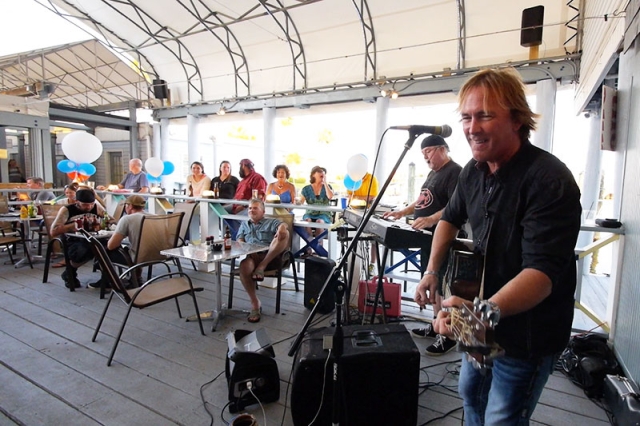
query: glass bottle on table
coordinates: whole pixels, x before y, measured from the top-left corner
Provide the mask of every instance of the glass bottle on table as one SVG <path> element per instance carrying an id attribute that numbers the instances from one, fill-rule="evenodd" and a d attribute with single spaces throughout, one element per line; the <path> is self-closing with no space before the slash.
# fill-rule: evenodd
<path id="1" fill-rule="evenodd" d="M 224 236 L 223 245 L 224 243 L 224 249 L 226 250 L 230 250 L 231 248 L 232 243 L 231 234 L 228 226 L 227 225 L 226 230 Z"/>

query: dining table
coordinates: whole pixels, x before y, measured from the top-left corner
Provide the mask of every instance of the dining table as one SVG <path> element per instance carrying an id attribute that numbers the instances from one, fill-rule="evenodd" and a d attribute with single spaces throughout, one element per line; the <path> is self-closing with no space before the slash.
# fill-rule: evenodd
<path id="1" fill-rule="evenodd" d="M 220 321 L 226 316 L 232 313 L 238 313 L 243 311 L 228 309 L 222 304 L 222 266 L 223 262 L 250 254 L 268 250 L 269 246 L 260 244 L 255 244 L 237 241 L 233 241 L 230 249 L 211 250 L 209 246 L 203 243 L 195 245 L 192 244 L 160 251 L 160 253 L 167 256 L 192 261 L 204 265 L 214 265 L 214 274 L 215 278 L 214 282 L 216 295 L 216 305 L 214 310 L 201 313 L 200 318 L 204 320 L 213 320 L 212 331 L 215 331 Z M 193 321 L 197 319 L 195 316 L 187 318 L 187 321 Z M 218 244 L 222 245 L 221 242 L 214 241 L 214 245 Z M 209 268 L 205 268 L 209 272 L 211 272 Z"/>

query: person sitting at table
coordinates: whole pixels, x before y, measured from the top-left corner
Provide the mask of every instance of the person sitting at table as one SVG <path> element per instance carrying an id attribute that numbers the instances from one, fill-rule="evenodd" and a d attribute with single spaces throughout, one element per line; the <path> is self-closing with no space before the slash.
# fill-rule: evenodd
<path id="1" fill-rule="evenodd" d="M 62 207 L 58 213 L 53 223 L 51 231 L 52 237 L 64 237 L 66 233 L 71 233 L 75 232 L 78 226 L 78 221 L 86 221 L 90 223 L 101 220 L 105 213 L 104 209 L 100 204 L 96 202 L 95 192 L 89 187 L 81 187 L 76 192 L 76 202 Z M 66 249 L 70 264 L 66 265 L 66 270 L 61 274 L 67 288 L 79 288 L 81 285 L 77 277 L 77 269 L 88 261 L 93 259 L 94 256 L 89 242 L 82 238 L 66 238 Z M 100 279 L 99 281 L 88 285 L 89 288 L 100 289 Z"/>
<path id="2" fill-rule="evenodd" d="M 117 186 L 121 189 L 127 189 L 133 192 L 145 193 L 149 192 L 149 184 L 146 173 L 142 171 L 142 161 L 138 158 L 134 158 L 129 161 L 129 171 L 121 182 Z M 105 186 L 101 185 L 96 188 L 99 190 L 106 190 Z"/>
<path id="3" fill-rule="evenodd" d="M 304 187 L 301 191 L 301 202 L 305 202 L 309 205 L 321 205 L 328 206 L 333 196 L 333 191 L 326 178 L 326 170 L 324 167 L 314 166 L 311 171 L 310 176 L 310 184 Z M 307 210 L 303 217 L 305 221 L 309 222 L 324 223 L 328 224 L 332 222 L 332 216 L 330 211 Z M 311 238 L 315 232 L 317 236 L 324 231 L 320 228 L 309 228 L 309 234 Z M 310 248 L 306 253 L 310 255 Z M 322 240 L 318 243 L 322 246 Z"/>
<path id="4" fill-rule="evenodd" d="M 195 160 L 191 165 L 191 174 L 186 178 L 187 188 L 187 196 L 200 198 L 202 196 L 202 192 L 209 189 L 211 185 L 211 180 L 204 172 L 204 167 L 202 163 Z"/>
<path id="5" fill-rule="evenodd" d="M 226 199 L 233 199 L 235 195 L 239 183 L 239 179 L 231 174 L 231 163 L 225 160 L 221 162 L 219 169 L 219 176 L 214 177 L 211 181 L 211 185 L 210 189 L 214 190 L 215 185 L 217 185 L 219 198 Z"/>
<path id="6" fill-rule="evenodd" d="M 296 189 L 294 185 L 288 181 L 290 174 L 289 168 L 283 164 L 276 165 L 272 173 L 273 177 L 277 179 L 276 181 L 269 184 L 266 191 L 267 195 L 278 195 L 281 203 L 292 204 L 296 193 Z"/>
<path id="7" fill-rule="evenodd" d="M 138 245 L 141 234 L 142 219 L 144 215 L 152 215 L 144 211 L 146 204 L 145 198 L 139 195 L 131 195 L 124 201 L 125 214 L 118 222 L 115 230 L 108 241 L 106 246 L 108 250 L 108 256 L 114 262 L 126 265 L 127 261 L 119 249 L 124 242 L 129 248 L 131 258 L 135 260 L 136 256 L 135 249 Z M 142 270 L 140 267 L 137 271 L 139 284 Z"/>
<path id="8" fill-rule="evenodd" d="M 264 199 L 267 184 L 263 176 L 255 172 L 254 165 L 252 161 L 248 159 L 244 159 L 240 161 L 240 176 L 242 179 L 239 183 L 233 198 L 236 200 L 249 200 L 256 197 L 253 196 L 254 191 L 257 191 L 257 198 Z M 224 206 L 225 210 L 230 213 L 242 215 L 247 215 L 247 206 L 238 204 L 229 204 Z M 225 219 L 225 223 L 229 228 L 233 238 L 236 238 L 240 221 L 233 219 Z"/>
<path id="9" fill-rule="evenodd" d="M 261 304 L 256 294 L 257 281 L 264 281 L 264 270 L 281 268 L 279 255 L 286 249 L 289 242 L 289 232 L 286 224 L 274 219 L 264 217 L 265 211 L 264 201 L 258 199 L 252 199 L 248 207 L 249 220 L 241 223 L 237 235 L 237 241 L 255 244 L 262 244 L 270 246 L 267 251 L 250 254 L 240 263 L 240 279 L 250 299 L 251 309 L 247 321 L 251 323 L 259 322 L 261 318 Z"/>
<path id="10" fill-rule="evenodd" d="M 11 183 L 20 183 L 25 181 L 24 176 L 20 167 L 15 159 L 10 159 L 7 164 L 9 181 Z"/>
<path id="11" fill-rule="evenodd" d="M 50 191 L 41 191 L 39 192 L 30 192 L 29 198 L 33 201 L 40 202 L 44 202 L 52 200 L 57 197 Z M 27 188 L 34 190 L 44 190 L 44 180 L 39 177 L 29 177 L 27 180 Z"/>
<path id="12" fill-rule="evenodd" d="M 74 182 L 70 184 L 64 186 L 64 193 L 65 197 L 57 201 L 56 204 L 60 204 L 64 205 L 73 204 L 76 202 L 76 192 L 79 187 L 78 183 Z"/>

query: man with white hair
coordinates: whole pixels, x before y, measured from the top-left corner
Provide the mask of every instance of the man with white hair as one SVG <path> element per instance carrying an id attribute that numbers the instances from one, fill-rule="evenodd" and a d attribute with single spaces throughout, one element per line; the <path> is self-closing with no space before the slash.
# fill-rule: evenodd
<path id="1" fill-rule="evenodd" d="M 118 185 L 119 188 L 124 189 L 130 189 L 136 192 L 144 193 L 149 192 L 149 185 L 146 173 L 142 171 L 142 161 L 138 158 L 130 159 L 129 166 L 129 171 L 124 178 Z"/>

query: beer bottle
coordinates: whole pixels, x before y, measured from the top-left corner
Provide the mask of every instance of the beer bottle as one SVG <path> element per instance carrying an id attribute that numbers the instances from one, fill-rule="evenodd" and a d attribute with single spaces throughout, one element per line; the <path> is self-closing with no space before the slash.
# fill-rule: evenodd
<path id="1" fill-rule="evenodd" d="M 224 236 L 224 249 L 226 250 L 230 250 L 232 242 L 231 235 L 228 225 L 226 228 L 226 230 Z"/>

